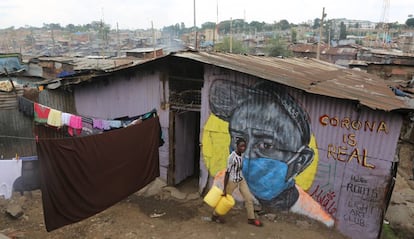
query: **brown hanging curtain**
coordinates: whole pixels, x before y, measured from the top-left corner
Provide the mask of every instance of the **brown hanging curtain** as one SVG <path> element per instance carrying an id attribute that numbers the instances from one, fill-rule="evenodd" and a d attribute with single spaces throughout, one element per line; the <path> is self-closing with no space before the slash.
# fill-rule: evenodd
<path id="1" fill-rule="evenodd" d="M 158 148 L 160 144 L 160 126 L 158 116 L 147 120 L 140 124 L 96 135 L 76 138 L 54 139 L 38 139 L 37 149 L 40 165 L 41 185 L 43 206 L 45 223 L 47 231 L 51 231 L 66 225 L 80 221 L 104 210 L 142 188 L 159 176 L 159 155 Z"/>

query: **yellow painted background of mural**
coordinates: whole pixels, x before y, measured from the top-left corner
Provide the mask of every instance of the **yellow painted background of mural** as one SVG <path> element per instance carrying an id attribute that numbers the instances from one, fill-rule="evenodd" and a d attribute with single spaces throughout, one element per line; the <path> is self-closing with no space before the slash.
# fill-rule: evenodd
<path id="1" fill-rule="evenodd" d="M 229 153 L 230 139 L 230 135 L 228 131 L 229 123 L 225 121 L 220 119 L 216 115 L 211 114 L 208 119 L 204 126 L 202 140 L 202 150 L 204 161 L 206 166 L 209 171 L 210 175 L 214 176 L 222 169 L 226 168 L 227 160 Z"/>
<path id="2" fill-rule="evenodd" d="M 316 139 L 312 133 L 310 142 L 308 146 L 314 150 L 314 158 L 312 163 L 300 174 L 295 178 L 296 184 L 300 186 L 303 190 L 307 191 L 311 187 L 313 182 L 316 175 L 318 162 L 319 160 L 319 156 L 317 144 Z"/>
<path id="3" fill-rule="evenodd" d="M 226 166 L 230 143 L 230 135 L 228 131 L 229 123 L 220 119 L 211 113 L 203 129 L 202 146 L 202 151 L 206 167 L 209 171 L 210 175 L 215 176 L 219 171 L 223 170 Z M 306 191 L 310 188 L 316 175 L 318 162 L 319 158 L 317 144 L 314 136 L 312 134 L 309 146 L 313 149 L 315 153 L 313 162 L 300 174 L 296 178 L 296 184 Z"/>

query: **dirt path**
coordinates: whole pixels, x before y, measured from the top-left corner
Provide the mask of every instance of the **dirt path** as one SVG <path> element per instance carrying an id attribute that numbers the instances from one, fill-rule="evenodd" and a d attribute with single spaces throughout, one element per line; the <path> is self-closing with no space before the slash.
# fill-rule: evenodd
<path id="1" fill-rule="evenodd" d="M 0 200 L 0 232 L 11 237 L 19 238 L 42 239 L 48 238 L 53 239 L 75 238 L 100 239 L 131 238 L 149 238 L 154 239 L 167 238 L 172 239 L 177 238 L 204 238 L 208 239 L 223 238 L 229 239 L 234 238 L 240 239 L 247 238 L 276 238 L 280 239 L 289 238 L 305 239 L 310 238 L 345 238 L 336 231 L 328 228 L 318 223 L 296 215 L 285 213 L 278 214 L 273 222 L 262 216 L 261 218 L 266 225 L 260 229 L 246 223 L 244 209 L 234 209 L 227 215 L 225 224 L 218 224 L 207 221 L 206 217 L 210 215 L 211 209 L 199 199 L 188 201 L 182 201 L 171 199 L 162 200 L 156 197 L 146 198 L 134 195 L 108 209 L 101 213 L 76 224 L 70 225 L 49 233 L 44 229 L 40 191 L 34 191 L 32 197 L 27 195 L 22 197 L 15 195 L 11 201 Z M 18 219 L 12 219 L 3 212 L 8 203 L 16 203 L 22 206 L 25 215 Z M 155 215 L 164 215 L 156 218 L 151 218 Z"/>

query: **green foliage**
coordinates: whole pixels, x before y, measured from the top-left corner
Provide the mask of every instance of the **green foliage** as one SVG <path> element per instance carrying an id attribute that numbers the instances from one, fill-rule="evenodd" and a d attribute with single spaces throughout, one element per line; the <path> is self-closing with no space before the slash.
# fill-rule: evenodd
<path id="1" fill-rule="evenodd" d="M 341 40 L 346 39 L 347 35 L 346 24 L 345 26 L 344 22 L 341 22 L 340 25 L 340 30 L 339 39 Z"/>
<path id="2" fill-rule="evenodd" d="M 408 18 L 405 23 L 408 27 L 414 27 L 414 18 Z"/>
<path id="3" fill-rule="evenodd" d="M 263 31 L 264 26 L 266 25 L 265 22 L 252 21 L 251 23 L 250 21 L 249 27 L 256 30 L 258 32 Z"/>
<path id="4" fill-rule="evenodd" d="M 59 23 L 51 23 L 49 24 L 43 23 L 43 28 L 46 29 L 60 30 L 63 29 Z"/>
<path id="5" fill-rule="evenodd" d="M 314 29 L 318 29 L 320 27 L 321 19 L 317 18 L 315 18 L 314 21 L 312 28 Z"/>
<path id="6" fill-rule="evenodd" d="M 325 25 L 324 30 L 324 36 L 327 42 L 329 39 L 333 39 L 335 34 L 333 26 L 334 24 L 332 20 L 328 20 Z"/>
<path id="7" fill-rule="evenodd" d="M 290 28 L 290 25 L 288 21 L 284 19 L 282 20 L 278 23 L 277 23 L 280 27 L 281 30 L 285 30 Z"/>
<path id="8" fill-rule="evenodd" d="M 285 57 L 289 57 L 293 55 L 291 51 L 288 48 L 287 44 L 283 40 L 278 37 L 269 41 L 266 50 L 269 56 L 278 57 L 280 56 Z"/>
<path id="9" fill-rule="evenodd" d="M 291 30 L 291 41 L 292 43 L 296 43 L 297 41 L 297 32 L 293 27 Z"/>
<path id="10" fill-rule="evenodd" d="M 232 28 L 232 32 L 245 31 L 249 28 L 249 24 L 247 23 L 242 19 L 236 19 L 232 20 L 226 20 L 219 23 L 218 27 L 218 31 L 222 34 L 229 34 L 230 32 L 230 28 Z"/>
<path id="11" fill-rule="evenodd" d="M 383 224 L 382 228 L 381 239 L 399 239 L 399 238 L 393 230 L 389 225 Z"/>
<path id="12" fill-rule="evenodd" d="M 248 51 L 247 47 L 244 46 L 242 42 L 234 39 L 232 41 L 232 53 L 239 54 L 243 54 L 248 53 Z M 223 40 L 223 42 L 216 44 L 215 48 L 217 51 L 226 52 L 230 52 L 230 39 L 229 37 L 225 37 Z"/>
<path id="13" fill-rule="evenodd" d="M 67 25 L 66 25 L 65 29 L 70 32 L 72 32 L 70 33 L 76 32 L 76 26 L 73 24 L 69 24 Z"/>
<path id="14" fill-rule="evenodd" d="M 206 22 L 201 25 L 201 29 L 215 29 L 216 25 L 216 23 L 212 22 Z"/>
<path id="15" fill-rule="evenodd" d="M 193 30 L 192 26 L 191 28 L 186 28 L 184 23 L 182 21 L 181 23 L 177 23 L 174 25 L 167 26 L 163 27 L 162 31 L 165 32 L 167 32 L 178 37 L 180 35 L 184 33 L 187 33 L 192 31 Z"/>

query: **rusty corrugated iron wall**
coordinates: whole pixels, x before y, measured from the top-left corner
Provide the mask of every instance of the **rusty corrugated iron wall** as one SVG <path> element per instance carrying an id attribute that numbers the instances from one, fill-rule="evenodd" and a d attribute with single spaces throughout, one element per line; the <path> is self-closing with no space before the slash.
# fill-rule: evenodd
<path id="1" fill-rule="evenodd" d="M 9 158 L 13 157 L 17 154 L 21 156 L 27 156 L 36 155 L 36 149 L 35 142 L 33 138 L 33 119 L 25 117 L 17 108 L 13 108 L 15 109 L 0 110 L 0 155 L 4 158 Z"/>
<path id="2" fill-rule="evenodd" d="M 5 158 L 13 157 L 17 154 L 21 156 L 27 156 L 36 155 L 35 136 L 47 138 L 60 138 L 65 136 L 67 134 L 62 130 L 58 130 L 42 125 L 35 125 L 32 117 L 28 117 L 21 113 L 18 109 L 17 95 L 21 96 L 21 94 L 33 101 L 38 102 L 49 107 L 71 113 L 76 113 L 73 95 L 71 92 L 60 90 L 44 90 L 39 92 L 35 89 L 24 88 L 19 88 L 16 95 L 14 92 L 8 93 L 0 93 L 7 100 L 2 102 L 1 106 L 7 106 L 7 109 L 0 109 L 0 154 Z"/>

